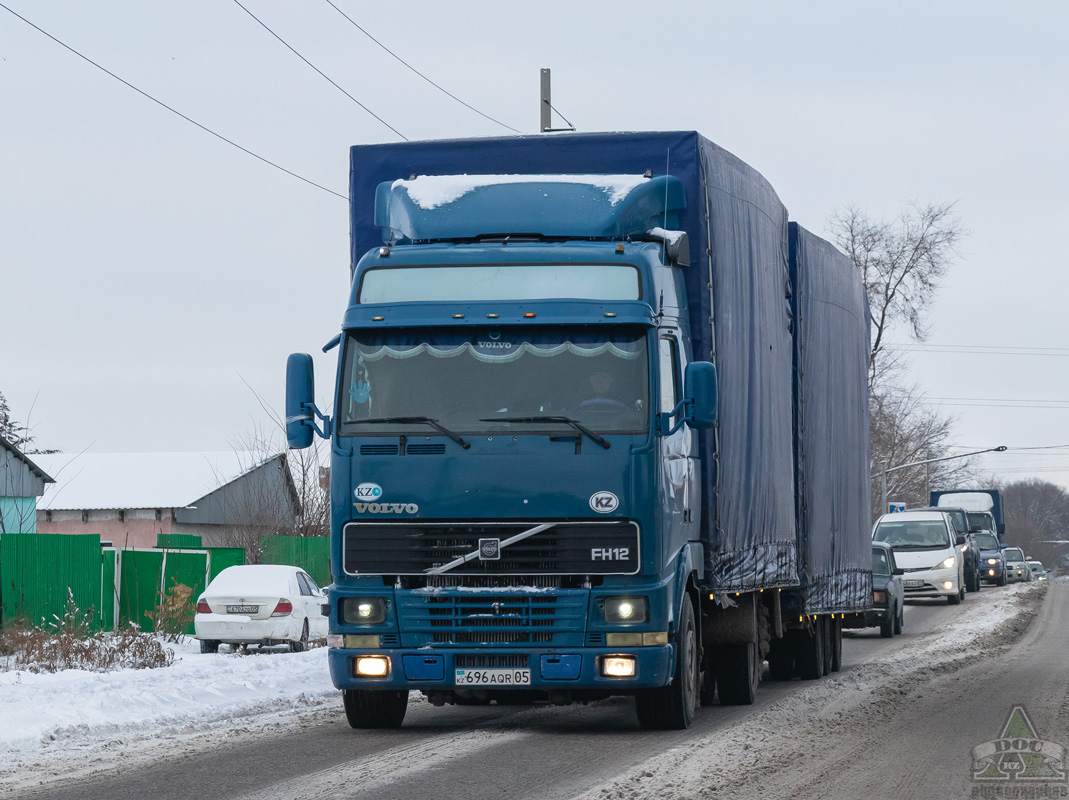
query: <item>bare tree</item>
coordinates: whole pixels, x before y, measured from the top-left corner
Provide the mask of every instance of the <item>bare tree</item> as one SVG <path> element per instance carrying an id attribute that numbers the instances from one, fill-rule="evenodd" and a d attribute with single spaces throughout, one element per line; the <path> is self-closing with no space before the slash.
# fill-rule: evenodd
<path id="1" fill-rule="evenodd" d="M 0 392 L 0 436 L 26 454 L 50 454 L 60 452 L 54 449 L 43 450 L 34 447 L 35 437 L 32 433 L 28 420 L 25 424 L 12 419 L 9 404 L 2 392 Z"/>
<path id="2" fill-rule="evenodd" d="M 1059 566 L 1061 558 L 1067 552 L 1067 544 L 1056 544 L 1060 542 L 1069 542 L 1069 493 L 1057 485 L 1037 479 L 1010 483 L 1002 489 L 1007 543 L 1022 547 L 1029 556 L 1042 560 L 1048 568 Z"/>
<path id="3" fill-rule="evenodd" d="M 849 207 L 834 213 L 831 220 L 833 237 L 838 245 L 850 257 L 861 274 L 870 305 L 873 324 L 870 361 L 870 387 L 877 387 L 882 379 L 894 374 L 901 365 L 900 359 L 886 352 L 887 335 L 892 328 L 902 325 L 915 340 L 922 341 L 927 337 L 926 314 L 945 275 L 956 256 L 955 246 L 968 233 L 954 211 L 954 203 L 938 205 L 912 205 L 891 222 L 873 220 L 857 207 Z"/>

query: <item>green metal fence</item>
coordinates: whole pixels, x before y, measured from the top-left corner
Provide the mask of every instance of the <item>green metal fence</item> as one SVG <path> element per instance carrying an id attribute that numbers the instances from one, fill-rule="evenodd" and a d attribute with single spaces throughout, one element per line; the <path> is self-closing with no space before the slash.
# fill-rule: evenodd
<path id="1" fill-rule="evenodd" d="M 111 630 L 133 623 L 141 630 L 152 631 L 159 612 L 189 616 L 184 632 L 193 633 L 191 609 L 209 581 L 227 567 L 246 563 L 243 548 L 151 549 L 102 549 L 98 535 L 6 534 L 0 536 L 0 622 L 21 621 L 38 627 L 65 613 L 69 596 L 81 612 L 92 611 L 95 629 Z"/>
<path id="2" fill-rule="evenodd" d="M 35 626 L 46 625 L 65 615 L 70 599 L 83 614 L 93 610 L 93 624 L 99 629 L 105 626 L 103 611 L 103 558 L 99 535 L 3 534 L 0 538 L 0 607 L 4 623 L 19 620 Z"/>
<path id="3" fill-rule="evenodd" d="M 280 564 L 300 567 L 308 573 L 319 586 L 325 586 L 331 583 L 330 548 L 330 541 L 328 537 L 307 537 L 263 536 L 260 541 L 262 553 L 261 561 L 265 564 Z"/>

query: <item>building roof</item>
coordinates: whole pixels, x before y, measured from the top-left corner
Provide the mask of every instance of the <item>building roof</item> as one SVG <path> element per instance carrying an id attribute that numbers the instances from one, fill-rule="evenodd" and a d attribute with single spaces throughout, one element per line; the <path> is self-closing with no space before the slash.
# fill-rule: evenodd
<path id="1" fill-rule="evenodd" d="M 204 496 L 282 455 L 268 455 L 239 451 L 221 452 L 113 453 L 52 454 L 36 456 L 48 472 L 55 477 L 55 483 L 47 488 L 37 504 L 38 510 L 54 510 L 187 508 Z"/>
<path id="2" fill-rule="evenodd" d="M 52 483 L 53 479 L 40 467 L 17 448 L 0 435 L 0 447 L 10 452 L 17 458 L 26 464 L 29 470 L 45 483 Z M 35 456 L 35 458 L 41 458 L 41 456 Z"/>

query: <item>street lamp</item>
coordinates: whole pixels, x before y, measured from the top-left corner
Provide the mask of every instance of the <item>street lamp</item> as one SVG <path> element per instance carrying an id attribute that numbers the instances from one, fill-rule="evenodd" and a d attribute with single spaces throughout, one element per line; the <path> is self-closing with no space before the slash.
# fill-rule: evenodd
<path id="1" fill-rule="evenodd" d="M 887 507 L 887 475 L 891 472 L 911 467 L 942 461 L 968 457 L 979 454 L 990 452 L 1003 452 L 1007 450 L 1007 446 L 999 446 L 966 453 L 917 461 L 885 468 L 878 473 L 881 477 L 881 514 Z M 884 460 L 884 464 L 889 463 Z"/>

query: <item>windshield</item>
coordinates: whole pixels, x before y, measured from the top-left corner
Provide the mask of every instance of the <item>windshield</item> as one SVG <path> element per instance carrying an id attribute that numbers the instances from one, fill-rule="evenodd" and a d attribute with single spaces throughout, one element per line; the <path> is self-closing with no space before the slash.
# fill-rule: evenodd
<path id="1" fill-rule="evenodd" d="M 874 575 L 881 575 L 885 576 L 891 574 L 891 570 L 888 561 L 887 551 L 882 548 L 878 548 L 874 547 L 872 552 L 873 562 L 872 571 Z"/>
<path id="2" fill-rule="evenodd" d="M 971 528 L 979 528 L 984 530 L 995 531 L 993 516 L 985 512 L 968 512 L 969 524 Z"/>
<path id="3" fill-rule="evenodd" d="M 559 421 L 545 421 L 546 417 L 566 418 L 600 433 L 641 433 L 647 431 L 649 418 L 649 372 L 645 330 L 635 326 L 589 326 L 569 328 L 524 327 L 431 328 L 413 332 L 360 332 L 351 335 L 346 344 L 339 400 L 339 435 L 443 435 L 428 424 L 400 424 L 397 418 L 426 417 L 457 434 L 502 433 L 545 433 L 575 429 Z"/>
<path id="4" fill-rule="evenodd" d="M 875 541 L 887 543 L 898 549 L 916 549 L 947 548 L 950 544 L 947 528 L 942 520 L 917 520 L 901 521 L 880 522 L 873 537 Z"/>
<path id="5" fill-rule="evenodd" d="M 999 550 L 999 544 L 995 536 L 990 533 L 978 533 L 974 535 L 975 541 L 981 550 Z"/>
<path id="6" fill-rule="evenodd" d="M 1019 548 L 1006 548 L 1004 551 L 1004 556 L 1006 561 L 1024 561 L 1024 556 L 1023 551 Z"/>

